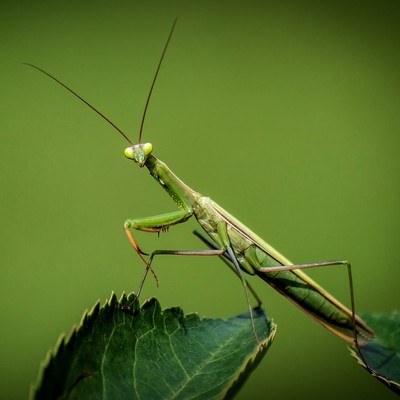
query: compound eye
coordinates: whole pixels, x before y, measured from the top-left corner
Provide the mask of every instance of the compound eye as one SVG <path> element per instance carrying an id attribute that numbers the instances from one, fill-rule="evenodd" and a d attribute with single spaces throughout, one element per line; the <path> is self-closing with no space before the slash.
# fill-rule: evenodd
<path id="1" fill-rule="evenodd" d="M 150 143 L 146 143 L 144 144 L 143 145 L 143 149 L 145 156 L 149 155 L 152 152 L 153 148 L 152 144 Z"/>
<path id="2" fill-rule="evenodd" d="M 132 146 L 130 147 L 129 147 L 124 150 L 124 154 L 127 158 L 132 159 L 134 158 L 134 153 L 133 146 Z"/>

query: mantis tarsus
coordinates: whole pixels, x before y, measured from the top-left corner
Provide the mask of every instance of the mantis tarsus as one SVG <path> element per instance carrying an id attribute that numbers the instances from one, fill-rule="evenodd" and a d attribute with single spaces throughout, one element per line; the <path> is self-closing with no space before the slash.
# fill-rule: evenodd
<path id="1" fill-rule="evenodd" d="M 146 167 L 177 205 L 179 210 L 164 214 L 142 218 L 128 219 L 124 224 L 124 229 L 132 246 L 146 266 L 144 274 L 136 294 L 138 298 L 149 271 L 157 278 L 152 268 L 153 259 L 158 255 L 221 256 L 240 278 L 244 288 L 251 318 L 252 318 L 252 309 L 249 298 L 249 288 L 242 272 L 260 277 L 312 318 L 341 338 L 358 348 L 375 334 L 355 313 L 350 263 L 346 261 L 332 261 L 299 265 L 295 265 L 234 217 L 212 200 L 191 189 L 170 170 L 167 165 L 153 155 L 153 146 L 149 143 L 142 143 L 143 126 L 149 102 L 159 70 L 175 26 L 175 20 L 163 51 L 146 102 L 141 122 L 138 143 L 134 145 L 126 135 L 111 121 L 85 100 L 59 80 L 44 70 L 31 64 L 26 64 L 47 75 L 68 90 L 96 112 L 117 130 L 131 145 L 125 149 L 125 156 L 136 163 L 140 167 Z M 149 255 L 142 251 L 133 235 L 132 230 L 155 232 L 166 231 L 169 227 L 186 221 L 193 215 L 211 239 L 196 233 L 210 248 L 199 250 L 156 250 Z M 351 311 L 347 308 L 306 275 L 302 269 L 337 265 L 347 266 L 349 276 L 351 299 Z M 257 341 L 253 318 L 252 321 L 253 330 Z"/>

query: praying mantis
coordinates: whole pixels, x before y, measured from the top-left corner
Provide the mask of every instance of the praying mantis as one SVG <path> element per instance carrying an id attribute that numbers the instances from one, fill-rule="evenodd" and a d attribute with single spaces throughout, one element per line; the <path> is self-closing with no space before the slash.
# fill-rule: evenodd
<path id="1" fill-rule="evenodd" d="M 154 155 L 152 144 L 142 142 L 143 127 L 149 103 L 157 77 L 175 26 L 176 20 L 171 29 L 156 70 L 145 105 L 139 132 L 138 143 L 134 144 L 123 131 L 118 128 L 115 124 L 78 94 L 48 72 L 32 64 L 26 64 L 48 76 L 66 89 L 97 113 L 122 135 L 129 144 L 124 153 L 126 157 L 141 168 L 146 167 L 151 175 L 169 195 L 177 206 L 177 210 L 164 214 L 147 217 L 127 219 L 124 224 L 124 230 L 133 248 L 146 267 L 134 300 L 139 296 L 149 271 L 159 283 L 151 264 L 158 255 L 205 256 L 220 256 L 241 280 L 245 294 L 255 338 L 259 344 L 255 329 L 249 292 L 253 293 L 259 306 L 261 302 L 243 275 L 257 276 L 265 281 L 314 320 L 342 339 L 358 348 L 375 336 L 373 330 L 356 315 L 350 262 L 344 260 L 320 262 L 298 265 L 294 264 L 246 226 L 210 198 L 202 195 L 189 187 L 162 161 Z M 142 250 L 132 232 L 137 231 L 157 233 L 167 230 L 175 225 L 186 222 L 191 217 L 195 218 L 209 237 L 197 232 L 195 233 L 209 248 L 198 250 L 155 250 L 149 255 Z M 347 267 L 350 289 L 351 309 L 347 308 L 302 271 L 306 269 L 328 266 L 343 266 Z"/>

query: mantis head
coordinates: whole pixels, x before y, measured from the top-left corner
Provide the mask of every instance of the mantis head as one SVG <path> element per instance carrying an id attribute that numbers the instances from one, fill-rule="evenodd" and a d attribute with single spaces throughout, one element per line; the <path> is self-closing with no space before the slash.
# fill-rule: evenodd
<path id="1" fill-rule="evenodd" d="M 147 158 L 151 153 L 153 149 L 153 147 L 151 143 L 146 143 L 142 144 L 139 144 L 133 145 L 125 149 L 124 153 L 127 158 L 132 160 L 141 167 L 145 165 Z"/>

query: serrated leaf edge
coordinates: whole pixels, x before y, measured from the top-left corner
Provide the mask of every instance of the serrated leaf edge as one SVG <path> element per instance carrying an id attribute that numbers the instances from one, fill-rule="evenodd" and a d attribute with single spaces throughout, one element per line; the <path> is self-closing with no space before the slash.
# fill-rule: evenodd
<path id="1" fill-rule="evenodd" d="M 51 349 L 49 349 L 43 361 L 41 361 L 37 378 L 36 377 L 36 382 L 31 384 L 29 398 L 33 399 L 36 391 L 41 385 L 46 368 L 50 365 L 60 351 L 65 349 L 71 341 L 80 331 L 93 317 L 97 316 L 101 308 L 105 308 L 110 307 L 112 303 L 116 301 L 120 303 L 127 297 L 124 291 L 118 301 L 116 295 L 113 291 L 110 296 L 104 303 L 103 307 L 100 307 L 100 299 L 97 300 L 90 310 L 86 309 L 84 312 L 78 325 L 74 324 L 71 329 L 69 335 L 62 333 L 58 338 L 55 346 Z"/>
<path id="2" fill-rule="evenodd" d="M 54 347 L 47 352 L 45 358 L 41 361 L 38 374 L 35 383 L 31 383 L 29 399 L 34 399 L 36 390 L 41 387 L 44 376 L 46 370 L 61 351 L 65 350 L 69 344 L 80 332 L 84 328 L 90 323 L 93 318 L 97 317 L 101 310 L 106 310 L 111 307 L 116 303 L 120 305 L 125 304 L 135 293 L 126 294 L 124 291 L 118 300 L 114 291 L 112 291 L 110 297 L 106 299 L 103 306 L 100 305 L 100 299 L 97 300 L 90 310 L 85 310 L 78 325 L 73 325 L 69 334 L 62 333 L 58 338 Z M 276 333 L 276 325 L 271 318 L 268 322 L 270 331 L 268 336 L 264 339 L 249 357 L 243 361 L 242 371 L 233 379 L 227 384 L 224 399 L 229 392 L 242 378 L 246 371 L 251 370 L 253 365 L 256 366 L 259 361 L 272 343 Z M 174 310 L 186 318 L 196 318 L 201 322 L 209 320 L 220 321 L 226 321 L 231 318 L 216 318 L 202 317 L 196 312 L 185 314 L 181 307 L 170 307 L 162 309 L 159 302 L 156 298 L 152 297 L 145 300 L 141 306 L 137 300 L 134 305 L 136 310 L 140 310 L 154 306 L 160 309 L 161 314 L 170 310 Z"/>
<path id="3" fill-rule="evenodd" d="M 236 378 L 231 380 L 227 386 L 223 399 L 231 398 L 230 391 L 234 390 L 234 394 L 236 394 L 238 389 L 240 389 L 240 385 L 237 390 L 235 388 L 240 382 L 246 373 L 256 367 L 272 344 L 276 334 L 277 326 L 272 319 L 268 319 L 269 331 L 269 335 L 263 340 L 249 357 L 243 361 L 243 366 L 241 372 L 236 377 Z"/>
<path id="4" fill-rule="evenodd" d="M 349 347 L 350 354 L 356 359 L 357 363 L 363 367 L 365 369 L 374 377 L 386 385 L 390 388 L 393 386 L 397 389 L 395 390 L 400 390 L 400 383 L 399 383 L 388 378 L 374 371 L 367 367 L 367 366 L 363 360 L 360 356 L 357 350 L 353 347 Z"/>

